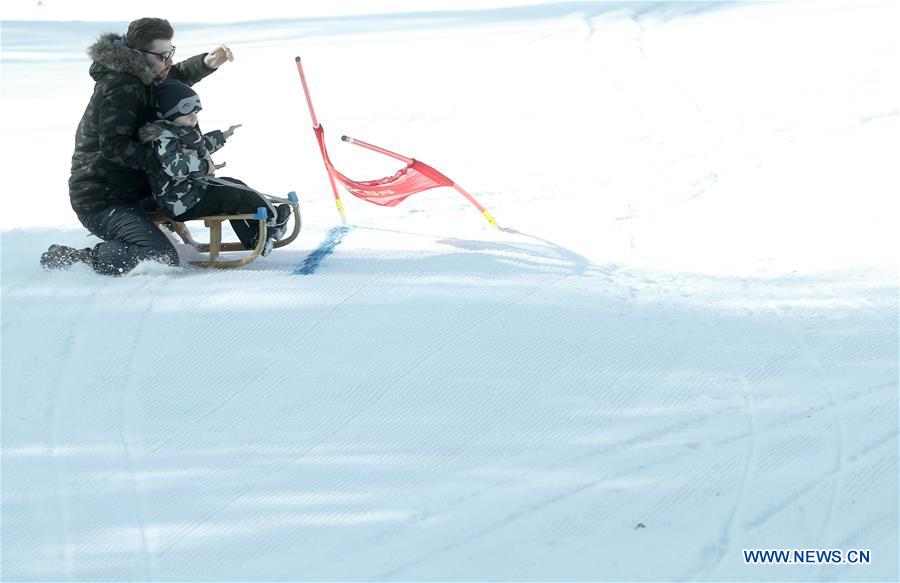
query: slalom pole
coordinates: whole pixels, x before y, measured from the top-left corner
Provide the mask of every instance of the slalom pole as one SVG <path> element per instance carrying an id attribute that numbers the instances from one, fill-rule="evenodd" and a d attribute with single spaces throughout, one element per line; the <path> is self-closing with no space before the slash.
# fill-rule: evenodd
<path id="1" fill-rule="evenodd" d="M 396 159 L 405 163 L 406 164 L 410 164 L 414 162 L 414 160 L 388 150 L 348 136 L 344 135 L 341 137 L 342 141 L 368 149 Z"/>
<path id="2" fill-rule="evenodd" d="M 453 188 L 461 194 L 472 204 L 476 207 L 490 224 L 495 228 L 500 229 L 499 225 L 489 211 L 485 208 L 469 193 L 457 184 L 454 181 Z"/>
<path id="3" fill-rule="evenodd" d="M 325 154 L 324 135 L 320 143 L 320 147 L 322 151 L 323 160 L 335 200 L 336 206 L 342 221 L 342 225 L 346 226 L 347 222 L 343 205 L 333 176 Z M 296 64 L 306 99 L 314 131 L 318 131 L 321 128 L 316 117 L 307 84 L 301 61 L 301 57 L 297 56 L 295 59 Z"/>
<path id="4" fill-rule="evenodd" d="M 406 157 L 381 147 L 344 135 L 341 139 L 345 142 L 365 148 L 370 150 L 396 159 L 408 164 L 416 163 L 416 160 Z M 472 205 L 476 207 L 479 211 L 492 226 L 499 229 L 499 225 L 489 211 L 484 207 L 469 193 L 453 181 L 452 187 L 465 197 Z M 425 164 L 420 161 L 419 164 Z"/>

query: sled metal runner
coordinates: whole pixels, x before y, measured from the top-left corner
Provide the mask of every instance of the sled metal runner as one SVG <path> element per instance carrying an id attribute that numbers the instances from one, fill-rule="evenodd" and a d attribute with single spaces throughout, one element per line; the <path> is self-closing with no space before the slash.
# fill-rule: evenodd
<path id="1" fill-rule="evenodd" d="M 383 206 L 395 206 L 413 194 L 438 187 L 449 187 L 454 189 L 469 201 L 493 227 L 500 228 L 490 212 L 469 193 L 449 178 L 427 164 L 366 142 L 346 136 L 341 136 L 343 141 L 398 160 L 406 165 L 392 176 L 374 180 L 359 181 L 351 179 L 336 169 L 330 160 L 325 143 L 324 130 L 315 113 L 300 56 L 295 60 L 307 103 L 312 124 L 327 173 L 338 211 L 343 225 L 347 224 L 345 212 L 336 183 L 340 183 L 349 192 L 355 196 L 368 202 Z"/>
<path id="2" fill-rule="evenodd" d="M 256 259 L 262 251 L 266 241 L 267 231 L 267 215 L 265 207 L 261 207 L 255 214 L 220 215 L 201 217 L 192 220 L 202 221 L 209 230 L 209 244 L 195 241 L 185 223 L 171 218 L 159 212 L 151 213 L 151 218 L 160 227 L 166 226 L 181 238 L 183 242 L 199 252 L 208 254 L 207 260 L 191 260 L 190 263 L 195 266 L 210 268 L 233 268 L 247 265 Z M 222 242 L 222 223 L 230 220 L 256 220 L 258 225 L 257 247 L 248 250 L 239 242 Z M 287 199 L 269 198 L 275 201 L 290 204 L 294 225 L 289 235 L 274 243 L 273 248 L 279 248 L 290 244 L 296 239 L 300 232 L 302 224 L 298 201 L 295 194 L 291 193 L 291 197 Z M 224 259 L 221 254 L 227 252 L 245 252 L 245 256 L 235 259 Z"/>

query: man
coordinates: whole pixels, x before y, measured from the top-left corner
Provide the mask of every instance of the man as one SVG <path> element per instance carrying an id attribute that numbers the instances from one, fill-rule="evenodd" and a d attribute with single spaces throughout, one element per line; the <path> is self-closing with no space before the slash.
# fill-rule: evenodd
<path id="1" fill-rule="evenodd" d="M 85 262 L 100 274 L 119 275 L 127 273 L 143 260 L 153 260 L 172 265 L 178 265 L 178 256 L 171 242 L 150 219 L 148 212 L 151 191 L 146 170 L 147 156 L 137 134 L 140 127 L 155 119 L 153 89 L 159 82 L 171 78 L 192 85 L 210 74 L 227 61 L 233 61 L 233 53 L 224 45 L 173 65 L 175 49 L 172 43 L 174 32 L 168 21 L 156 18 L 143 18 L 131 22 L 124 37 L 111 33 L 103 35 L 88 51 L 93 62 L 89 71 L 95 82 L 94 90 L 77 130 L 69 183 L 70 202 L 81 223 L 103 241 L 94 247 L 80 250 L 54 244 L 41 256 L 41 264 L 48 269 L 66 268 L 78 262 Z"/>

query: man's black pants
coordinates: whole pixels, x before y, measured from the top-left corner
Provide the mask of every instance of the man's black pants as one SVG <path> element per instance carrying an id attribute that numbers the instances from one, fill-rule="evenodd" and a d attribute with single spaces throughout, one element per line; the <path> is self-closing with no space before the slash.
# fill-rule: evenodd
<path id="1" fill-rule="evenodd" d="M 129 272 L 141 261 L 152 260 L 175 266 L 179 265 L 179 259 L 176 251 L 170 240 L 153 222 L 141 202 L 133 202 L 113 205 L 95 213 L 79 214 L 78 218 L 87 230 L 104 241 L 95 246 L 92 267 L 98 273 L 106 275 L 123 275 Z"/>

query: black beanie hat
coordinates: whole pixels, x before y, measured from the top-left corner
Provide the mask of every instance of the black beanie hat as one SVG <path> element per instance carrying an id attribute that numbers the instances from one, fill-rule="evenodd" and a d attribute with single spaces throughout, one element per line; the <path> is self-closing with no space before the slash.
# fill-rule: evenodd
<path id="1" fill-rule="evenodd" d="M 173 120 L 176 118 L 202 109 L 199 97 L 193 89 L 181 81 L 175 80 L 167 80 L 156 86 L 155 97 L 157 116 L 161 119 Z"/>

